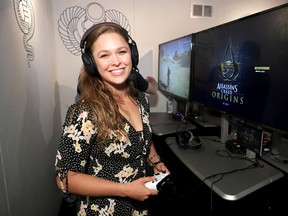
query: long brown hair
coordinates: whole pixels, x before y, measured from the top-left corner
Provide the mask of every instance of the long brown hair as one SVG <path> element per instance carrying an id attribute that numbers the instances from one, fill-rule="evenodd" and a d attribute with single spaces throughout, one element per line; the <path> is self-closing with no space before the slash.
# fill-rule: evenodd
<path id="1" fill-rule="evenodd" d="M 97 77 L 91 76 L 87 73 L 84 66 L 80 70 L 79 82 L 78 86 L 81 93 L 80 100 L 91 105 L 93 112 L 95 122 L 94 123 L 97 129 L 97 141 L 103 144 L 104 140 L 109 137 L 111 130 L 120 137 L 119 138 L 127 133 L 124 129 L 125 123 L 126 122 L 124 118 L 120 113 L 118 104 L 117 102 L 120 98 L 111 90 L 109 86 L 102 82 L 101 78 Z M 86 43 L 86 49 L 91 49 L 93 44 L 101 34 L 108 32 L 114 32 L 119 34 L 129 43 L 129 37 L 119 28 L 115 26 L 107 25 L 103 25 L 98 28 L 94 29 L 89 36 Z M 134 98 L 135 89 L 133 81 L 127 80 L 127 87 L 128 85 L 127 93 L 129 97 Z"/>

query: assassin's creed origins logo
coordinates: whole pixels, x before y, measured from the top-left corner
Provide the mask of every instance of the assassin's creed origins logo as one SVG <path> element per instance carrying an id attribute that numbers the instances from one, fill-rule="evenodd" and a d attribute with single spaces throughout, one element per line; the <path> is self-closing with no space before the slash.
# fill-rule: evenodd
<path id="1" fill-rule="evenodd" d="M 220 78 L 224 81 L 223 83 L 219 82 L 218 82 L 216 87 L 212 92 L 212 96 L 213 98 L 218 100 L 222 100 L 224 104 L 229 103 L 242 104 L 244 103 L 244 99 L 243 95 L 239 94 L 238 90 L 238 84 L 239 83 L 235 82 L 239 74 L 239 65 L 235 60 L 232 48 L 232 43 L 231 38 L 229 38 L 224 55 L 223 60 L 220 64 L 219 67 L 218 74 Z"/>

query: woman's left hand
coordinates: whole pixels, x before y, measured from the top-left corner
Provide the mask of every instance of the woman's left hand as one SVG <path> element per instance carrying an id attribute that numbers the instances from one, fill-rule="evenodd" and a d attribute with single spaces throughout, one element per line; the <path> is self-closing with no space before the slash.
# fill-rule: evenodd
<path id="1" fill-rule="evenodd" d="M 161 162 L 157 164 L 154 168 L 154 173 L 161 172 L 165 172 L 168 173 L 166 172 L 170 173 L 170 172 L 163 162 Z"/>

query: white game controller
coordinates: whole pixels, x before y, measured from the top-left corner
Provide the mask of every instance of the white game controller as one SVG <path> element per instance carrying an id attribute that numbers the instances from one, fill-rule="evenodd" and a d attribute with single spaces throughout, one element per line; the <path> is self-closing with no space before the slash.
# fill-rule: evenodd
<path id="1" fill-rule="evenodd" d="M 146 182 L 145 185 L 148 188 L 152 190 L 154 190 L 159 191 L 162 187 L 164 185 L 170 181 L 170 173 L 158 172 L 159 173 L 155 173 L 154 176 L 155 177 L 153 181 Z"/>

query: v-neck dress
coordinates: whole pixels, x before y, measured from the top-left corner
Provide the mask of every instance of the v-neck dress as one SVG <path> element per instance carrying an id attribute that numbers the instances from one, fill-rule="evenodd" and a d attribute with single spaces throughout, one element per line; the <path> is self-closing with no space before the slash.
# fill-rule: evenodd
<path id="1" fill-rule="evenodd" d="M 148 100 L 145 94 L 137 90 L 136 97 L 143 125 L 143 131 L 136 131 L 128 121 L 123 126 L 129 137 L 117 140 L 114 132 L 110 130 L 110 137 L 105 142 L 105 148 L 100 148 L 96 143 L 97 129 L 102 126 L 100 121 L 93 124 L 93 115 L 91 106 L 81 101 L 76 102 L 68 108 L 62 134 L 57 152 L 55 165 L 56 167 L 56 173 L 61 179 L 66 178 L 68 170 L 75 172 L 86 173 L 93 176 L 110 180 L 115 182 L 124 183 L 130 182 L 141 177 L 146 176 L 146 162 L 147 156 L 151 142 L 152 132 L 149 120 L 149 115 L 150 109 Z M 79 196 L 77 203 L 77 216 L 90 216 L 99 215 L 112 216 L 149 215 L 148 206 L 147 201 L 138 201 L 130 198 L 116 197 L 91 197 Z M 62 181 L 63 185 L 68 185 L 69 190 L 69 178 L 68 182 Z M 69 191 L 64 191 L 68 195 Z"/>

